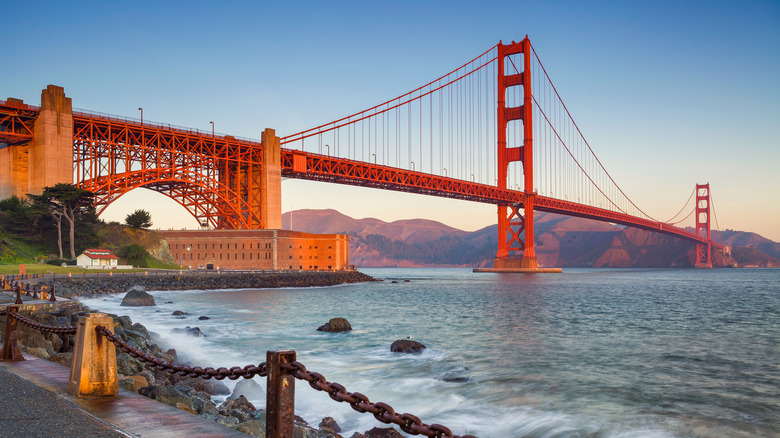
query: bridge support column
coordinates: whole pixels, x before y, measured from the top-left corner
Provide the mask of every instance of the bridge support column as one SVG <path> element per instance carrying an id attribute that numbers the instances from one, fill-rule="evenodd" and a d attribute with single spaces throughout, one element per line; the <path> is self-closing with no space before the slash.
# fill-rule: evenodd
<path id="1" fill-rule="evenodd" d="M 28 156 L 28 184 L 27 193 L 38 194 L 43 192 L 44 187 L 53 186 L 58 183 L 73 183 L 73 123 L 71 99 L 66 97 L 63 88 L 55 85 L 49 85 L 41 92 L 41 109 L 34 125 L 33 140 L 30 145 Z"/>
<path id="2" fill-rule="evenodd" d="M 696 235 L 707 239 L 707 243 L 698 243 L 696 249 L 696 255 L 695 268 L 712 268 L 711 253 L 710 203 L 709 183 L 706 184 L 696 185 Z"/>
<path id="3" fill-rule="evenodd" d="M 263 155 L 263 162 L 261 176 L 261 220 L 263 229 L 282 229 L 281 203 L 281 156 L 280 139 L 275 134 L 273 129 L 268 128 L 262 133 Z"/>

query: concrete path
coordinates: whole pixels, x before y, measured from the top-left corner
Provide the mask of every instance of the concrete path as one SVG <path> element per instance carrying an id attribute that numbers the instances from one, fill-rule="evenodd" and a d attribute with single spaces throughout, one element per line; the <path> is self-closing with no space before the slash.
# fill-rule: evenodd
<path id="1" fill-rule="evenodd" d="M 53 437 L 57 436 L 110 438 L 117 437 L 158 437 L 162 438 L 183 437 L 191 438 L 220 437 L 247 438 L 246 434 L 227 428 L 208 420 L 120 388 L 118 396 L 95 399 L 77 398 L 66 392 L 70 368 L 30 355 L 24 355 L 27 360 L 16 362 L 0 362 L 0 437 Z"/>

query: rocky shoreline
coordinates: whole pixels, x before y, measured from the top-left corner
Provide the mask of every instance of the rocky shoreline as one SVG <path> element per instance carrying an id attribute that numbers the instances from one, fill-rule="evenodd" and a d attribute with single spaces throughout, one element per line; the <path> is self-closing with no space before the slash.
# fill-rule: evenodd
<path id="1" fill-rule="evenodd" d="M 54 280 L 47 279 L 38 284 L 47 285 L 56 284 L 56 296 L 68 298 L 103 294 L 124 293 L 134 286 L 140 286 L 147 290 L 214 290 L 218 289 L 322 287 L 350 283 L 377 281 L 373 278 L 358 271 L 317 271 L 254 273 L 191 273 L 185 272 L 181 274 L 157 275 L 123 275 L 119 273 L 113 276 L 89 277 L 58 277 Z"/>
<path id="2" fill-rule="evenodd" d="M 117 368 L 120 386 L 129 390 L 256 437 L 265 438 L 265 409 L 256 409 L 249 399 L 264 399 L 264 392 L 257 379 L 241 379 L 232 392 L 220 381 L 181 376 L 149 367 L 121 350 L 117 349 Z M 233 288 L 250 287 L 289 287 L 322 286 L 375 280 L 367 275 L 357 272 L 337 272 L 333 273 L 293 274 L 223 274 L 219 277 L 182 276 L 154 277 L 113 277 L 97 279 L 70 278 L 64 281 L 57 279 L 58 295 L 67 297 L 124 292 L 138 285 L 158 290 Z M 65 335 L 43 332 L 19 323 L 18 330 L 18 343 L 22 351 L 70 367 L 73 359 L 73 347 L 75 335 Z M 165 339 L 148 331 L 141 323 L 133 323 L 130 317 L 110 314 L 114 321 L 114 333 L 131 346 L 166 361 L 173 363 L 180 361 L 174 348 L 167 348 Z M 52 311 L 39 310 L 25 316 L 43 324 L 57 326 L 76 326 L 79 316 L 100 311 L 82 306 L 71 306 Z M 339 426 L 333 418 L 325 417 L 317 427 L 311 427 L 301 417 L 296 417 L 294 438 L 342 438 Z M 392 428 L 375 428 L 364 433 L 355 432 L 347 438 L 395 438 L 404 436 Z M 212 396 L 228 397 L 223 403 L 217 404 L 212 400 Z M 4 334 L 5 324 L 0 324 L 0 333 Z"/>

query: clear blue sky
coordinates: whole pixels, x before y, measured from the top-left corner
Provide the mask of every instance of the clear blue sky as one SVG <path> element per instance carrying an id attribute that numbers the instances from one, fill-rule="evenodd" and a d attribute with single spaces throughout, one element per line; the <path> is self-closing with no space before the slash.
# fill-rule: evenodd
<path id="1" fill-rule="evenodd" d="M 780 1 L 665 1 L 645 2 L 513 1 L 275 2 L 6 2 L 2 7 L 3 67 L 0 71 L 0 98 L 16 97 L 36 105 L 46 84 L 62 85 L 75 107 L 136 118 L 143 106 L 145 119 L 208 130 L 213 120 L 219 132 L 257 139 L 267 126 L 284 136 L 375 104 L 422 85 L 501 41 L 521 40 L 527 33 L 571 112 L 600 159 L 633 201 L 654 217 L 668 218 L 678 211 L 696 183 L 710 182 L 720 228 L 753 231 L 780 242 Z M 283 181 L 283 209 L 334 208 L 354 217 L 376 217 L 384 220 L 423 217 L 471 231 L 496 222 L 495 206 L 293 180 Z M 148 208 L 159 228 L 197 225 L 175 202 L 140 189 L 120 199 L 107 210 L 103 218 L 121 220 L 134 208 Z"/>

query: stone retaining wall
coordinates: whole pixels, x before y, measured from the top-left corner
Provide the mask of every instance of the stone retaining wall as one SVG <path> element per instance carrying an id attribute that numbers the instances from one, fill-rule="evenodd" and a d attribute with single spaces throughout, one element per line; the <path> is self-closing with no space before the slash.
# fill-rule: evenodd
<path id="1" fill-rule="evenodd" d="M 202 290 L 256 288 L 281 288 L 333 286 L 340 284 L 376 281 L 371 277 L 357 271 L 338 271 L 334 272 L 301 272 L 243 273 L 200 274 L 140 275 L 77 278 L 56 278 L 56 296 L 69 298 L 85 295 L 123 293 L 134 286 L 139 285 L 148 290 Z M 52 281 L 48 279 L 39 283 L 51 285 Z"/>

